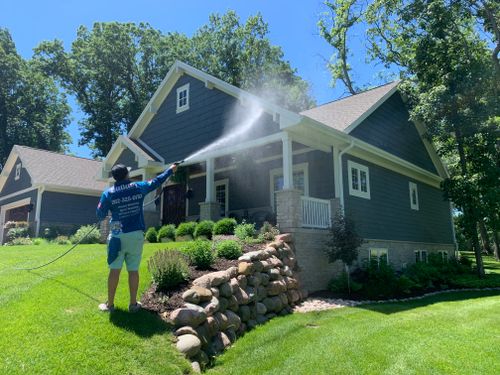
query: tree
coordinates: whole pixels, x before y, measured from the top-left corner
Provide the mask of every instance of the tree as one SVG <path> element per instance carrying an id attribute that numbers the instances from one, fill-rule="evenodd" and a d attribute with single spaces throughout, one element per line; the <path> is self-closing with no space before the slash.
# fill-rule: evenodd
<path id="1" fill-rule="evenodd" d="M 33 61 L 26 61 L 17 53 L 15 45 L 8 31 L 0 28 L 0 165 L 4 164 L 12 148 L 16 144 L 25 145 L 60 152 L 65 150 L 66 146 L 70 141 L 69 135 L 65 130 L 69 122 L 68 118 L 70 111 L 65 96 L 60 93 L 52 78 L 45 75 Z"/>
<path id="2" fill-rule="evenodd" d="M 441 157 L 447 160 L 450 177 L 445 180 L 442 186 L 446 196 L 464 213 L 463 222 L 466 235 L 471 241 L 475 252 L 479 276 L 484 274 L 476 224 L 485 218 L 495 232 L 499 232 L 498 222 L 495 217 L 500 208 L 500 162 L 498 142 L 500 105 L 498 100 L 500 76 L 498 67 L 499 39 L 498 27 L 500 16 L 496 3 L 490 1 L 402 0 L 377 0 L 365 8 L 359 18 L 366 26 L 367 48 L 370 58 L 387 66 L 396 66 L 405 80 L 400 87 L 407 95 L 412 120 L 423 122 L 427 130 L 426 136 L 433 140 Z M 338 15 L 334 13 L 333 17 L 346 18 L 345 12 L 356 8 L 352 6 Z M 490 42 L 484 39 L 484 35 L 492 36 Z M 341 5 L 345 2 L 336 0 L 334 4 Z"/>
<path id="3" fill-rule="evenodd" d="M 350 273 L 349 268 L 358 257 L 359 248 L 364 241 L 356 232 L 354 222 L 341 213 L 337 213 L 333 218 L 331 228 L 329 232 L 329 237 L 325 251 L 331 264 L 339 259 L 344 263 L 346 272 L 349 292 L 350 294 Z"/>
<path id="4" fill-rule="evenodd" d="M 272 92 L 275 99 L 293 109 L 305 109 L 313 104 L 306 82 L 299 78 L 288 62 L 284 61 L 282 49 L 272 45 L 267 37 L 268 27 L 259 14 L 250 18 L 242 24 L 237 15 L 231 11 L 226 14 L 210 16 L 209 23 L 198 30 L 191 38 L 179 33 L 163 33 L 144 23 L 95 23 L 91 31 L 81 25 L 70 51 L 66 51 L 61 41 L 42 42 L 36 49 L 36 59 L 45 70 L 56 78 L 68 92 L 75 95 L 78 103 L 85 115 L 80 124 L 82 136 L 78 143 L 90 145 L 95 156 L 105 156 L 119 135 L 129 131 L 175 60 L 181 60 L 232 84 L 256 92 L 262 90 L 268 94 Z"/>

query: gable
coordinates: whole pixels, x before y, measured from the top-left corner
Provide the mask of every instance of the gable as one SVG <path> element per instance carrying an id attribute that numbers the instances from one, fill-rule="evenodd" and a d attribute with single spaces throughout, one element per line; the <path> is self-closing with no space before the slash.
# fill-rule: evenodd
<path id="1" fill-rule="evenodd" d="M 395 93 L 363 121 L 349 133 L 351 135 L 416 165 L 432 173 L 438 174 L 435 166 L 416 127 L 409 119 L 409 114 L 399 93 Z"/>
<path id="2" fill-rule="evenodd" d="M 136 158 L 136 156 L 130 149 L 126 148 L 122 150 L 122 151 L 115 163 L 116 164 L 123 164 L 128 167 L 131 167 L 132 169 L 136 169 L 138 168 L 138 164 Z"/>
<path id="3" fill-rule="evenodd" d="M 167 162 L 171 162 L 182 159 L 208 145 L 222 136 L 228 128 L 234 128 L 252 114 L 252 108 L 242 105 L 240 100 L 220 90 L 216 87 L 209 88 L 206 83 L 187 74 L 183 74 L 173 86 L 159 107 L 156 113 L 144 130 L 139 138 Z M 260 116 L 247 138 L 236 141 L 241 141 L 258 138 L 275 133 L 279 131 L 279 124 L 273 121 L 273 116 L 264 112 Z M 177 88 L 189 84 L 189 109 L 176 113 Z"/>
<path id="4" fill-rule="evenodd" d="M 17 157 L 10 172 L 0 193 L 0 196 L 3 196 L 31 187 L 31 178 L 25 167 L 21 161 L 20 157 Z M 15 175 L 16 177 L 16 169 L 18 164 L 21 164 L 21 169 L 19 179 L 16 180 Z"/>

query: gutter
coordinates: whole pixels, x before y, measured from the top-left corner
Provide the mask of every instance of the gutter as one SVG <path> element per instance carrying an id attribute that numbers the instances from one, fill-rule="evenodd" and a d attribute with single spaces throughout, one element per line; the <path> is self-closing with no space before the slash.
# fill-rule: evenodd
<path id="1" fill-rule="evenodd" d="M 342 162 L 342 156 L 347 152 L 354 147 L 354 140 L 355 139 L 351 138 L 349 146 L 340 152 L 338 156 L 338 167 L 340 178 L 339 193 L 340 209 L 343 214 L 344 211 L 344 192 Z"/>

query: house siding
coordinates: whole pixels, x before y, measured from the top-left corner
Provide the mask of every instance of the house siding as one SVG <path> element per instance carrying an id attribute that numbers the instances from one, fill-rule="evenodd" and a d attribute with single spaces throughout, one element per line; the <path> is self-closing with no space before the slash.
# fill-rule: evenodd
<path id="1" fill-rule="evenodd" d="M 22 165 L 20 177 L 18 180 L 15 180 L 15 176 L 16 166 L 21 162 L 20 158 L 17 158 L 15 163 L 7 179 L 1 192 L 0 193 L 0 197 L 31 187 L 31 178 L 26 169 Z"/>
<path id="2" fill-rule="evenodd" d="M 240 105 L 237 99 L 215 88 L 211 89 L 206 88 L 204 83 L 187 75 L 183 75 L 174 86 L 161 105 L 157 112 L 140 137 L 144 142 L 164 158 L 167 163 L 183 159 L 206 146 L 223 135 L 225 126 L 230 126 L 248 114 L 249 109 Z M 257 124 L 252 127 L 252 139 L 268 135 L 279 131 L 279 125 L 272 121 L 272 116 L 266 113 L 261 115 Z M 176 89 L 188 83 L 190 84 L 189 101 L 189 109 L 180 113 L 176 114 Z M 236 141 L 241 142 L 241 138 Z"/>
<path id="3" fill-rule="evenodd" d="M 135 155 L 132 151 L 127 148 L 122 151 L 116 162 L 116 164 L 123 164 L 128 167 L 131 167 L 133 170 L 138 168 L 138 164 L 136 160 L 135 159 Z"/>
<path id="4" fill-rule="evenodd" d="M 444 199 L 441 190 L 422 183 L 368 162 L 349 155 L 343 158 L 343 174 L 345 205 L 346 214 L 354 220 L 359 234 L 364 238 L 385 240 L 430 243 L 452 244 L 454 241 L 452 232 L 449 202 Z M 371 200 L 349 195 L 347 159 L 369 167 L 370 192 Z M 419 210 L 412 210 L 410 206 L 409 181 L 417 183 L 419 206 Z"/>
<path id="5" fill-rule="evenodd" d="M 409 114 L 402 99 L 400 94 L 397 93 L 393 95 L 370 115 L 349 134 L 412 163 L 430 172 L 437 174 L 436 169 L 414 124 L 409 119 Z"/>
<path id="6" fill-rule="evenodd" d="M 59 227 L 65 233 L 70 232 L 77 229 L 78 225 L 91 224 L 96 222 L 96 209 L 99 199 L 97 196 L 89 196 L 55 192 L 45 191 L 42 195 L 42 202 L 40 220 L 42 228 L 53 226 Z"/>

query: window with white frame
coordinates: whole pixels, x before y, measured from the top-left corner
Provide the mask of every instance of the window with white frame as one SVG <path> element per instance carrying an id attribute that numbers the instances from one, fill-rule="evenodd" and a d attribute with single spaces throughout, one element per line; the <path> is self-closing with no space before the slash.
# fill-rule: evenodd
<path id="1" fill-rule="evenodd" d="M 308 169 L 308 163 L 301 163 L 293 166 L 293 185 L 294 189 L 300 190 L 303 196 L 309 196 Z M 270 171 L 270 182 L 271 204 L 273 210 L 276 210 L 276 196 L 275 192 L 278 191 L 283 190 L 284 185 L 283 168 L 278 168 Z"/>
<path id="2" fill-rule="evenodd" d="M 427 263 L 428 259 L 427 255 L 427 251 L 425 250 L 416 250 L 415 253 L 415 260 L 417 263 L 420 262 Z"/>
<path id="3" fill-rule="evenodd" d="M 216 202 L 219 203 L 220 207 L 220 213 L 221 217 L 226 217 L 228 213 L 229 208 L 228 201 L 229 196 L 228 193 L 228 179 L 224 179 L 224 180 L 215 181 L 215 188 Z"/>
<path id="4" fill-rule="evenodd" d="M 418 190 L 417 187 L 416 183 L 410 182 L 409 181 L 409 185 L 410 203 L 411 209 L 415 210 L 419 210 Z"/>
<path id="5" fill-rule="evenodd" d="M 444 250 L 440 250 L 438 253 L 442 261 L 445 263 L 448 261 L 448 252 Z"/>
<path id="6" fill-rule="evenodd" d="M 375 264 L 376 264 L 379 268 L 381 264 L 388 264 L 388 249 L 384 248 L 370 248 L 369 251 L 369 257 L 370 263 Z"/>
<path id="7" fill-rule="evenodd" d="M 22 165 L 23 164 L 19 163 L 16 165 L 15 174 L 15 180 L 19 180 L 20 178 Z"/>
<path id="8" fill-rule="evenodd" d="M 190 87 L 189 83 L 177 88 L 177 100 L 176 113 L 179 113 L 189 109 L 189 87 Z"/>
<path id="9" fill-rule="evenodd" d="M 370 192 L 369 171 L 368 167 L 349 160 L 348 165 L 349 194 L 355 196 L 367 199 L 370 199 Z"/>

